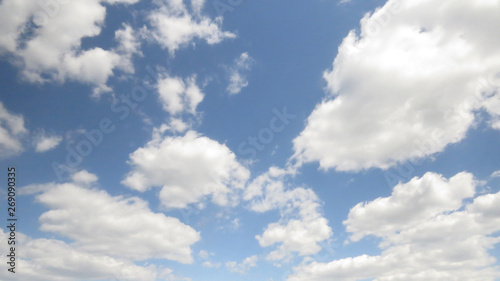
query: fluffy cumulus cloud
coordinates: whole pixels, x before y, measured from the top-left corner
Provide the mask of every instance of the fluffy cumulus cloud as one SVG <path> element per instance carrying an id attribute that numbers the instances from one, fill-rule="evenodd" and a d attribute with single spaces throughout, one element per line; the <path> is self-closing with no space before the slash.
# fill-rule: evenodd
<path id="1" fill-rule="evenodd" d="M 28 192 L 20 192 L 26 194 L 42 192 L 36 196 L 36 201 L 50 208 L 40 216 L 41 230 L 58 234 L 73 241 L 71 246 L 78 250 L 84 250 L 93 254 L 104 255 L 120 259 L 139 260 L 158 259 L 166 259 L 184 263 L 191 263 L 193 260 L 190 246 L 200 239 L 199 233 L 190 227 L 182 223 L 178 219 L 166 216 L 160 213 L 155 213 L 150 210 L 146 201 L 136 197 L 112 196 L 105 191 L 94 188 L 97 179 L 95 175 L 84 171 L 73 175 L 73 182 L 58 184 L 48 184 L 37 186 L 28 186 Z"/>
<path id="2" fill-rule="evenodd" d="M 19 154 L 23 151 L 23 146 L 21 142 L 21 137 L 28 132 L 24 125 L 24 119 L 22 116 L 13 114 L 8 111 L 0 101 L 0 158 L 4 158 Z"/>
<path id="3" fill-rule="evenodd" d="M 296 272 L 287 279 L 291 281 L 308 280 L 315 281 L 330 280 L 349 281 L 370 279 L 371 280 L 470 280 L 493 281 L 500 277 L 500 270 L 495 264 L 496 260 L 487 252 L 500 242 L 498 235 L 500 228 L 500 193 L 476 196 L 472 201 L 466 199 L 475 196 L 475 188 L 477 184 L 470 173 L 460 173 L 449 179 L 429 172 L 421 178 L 416 178 L 407 183 L 395 186 L 391 196 L 360 204 L 351 209 L 348 218 L 344 223 L 348 231 L 352 233 L 351 240 L 356 241 L 367 235 L 372 235 L 381 239 L 380 247 L 383 251 L 377 256 L 365 255 L 323 263 L 314 261 L 296 268 Z"/>
<path id="4" fill-rule="evenodd" d="M 407 183 L 401 183 L 395 186 L 391 197 L 377 199 L 369 203 L 361 203 L 352 208 L 347 219 L 344 223 L 347 227 L 347 231 L 353 233 L 352 240 L 357 241 L 363 237 L 369 235 L 384 236 L 393 234 L 405 225 L 409 226 L 421 223 L 428 218 L 444 212 L 456 210 L 462 206 L 462 202 L 464 198 L 472 197 L 475 192 L 475 184 L 472 175 L 468 173 L 461 173 L 456 175 L 448 180 L 438 174 L 428 173 L 420 178 L 415 178 Z"/>
<path id="5" fill-rule="evenodd" d="M 330 238 L 333 234 L 331 229 L 328 225 L 328 221 L 320 214 L 320 201 L 313 190 L 299 187 L 297 188 L 288 188 L 285 181 L 286 176 L 291 172 L 272 167 L 269 171 L 261 175 L 252 181 L 245 190 L 244 199 L 250 203 L 250 209 L 256 212 L 266 212 L 272 210 L 279 210 L 281 214 L 281 218 L 279 222 L 269 224 L 264 231 L 262 235 L 255 236 L 261 247 L 268 247 L 277 244 L 277 248 L 268 254 L 267 259 L 273 261 L 288 260 L 292 258 L 294 253 L 304 256 L 315 254 L 321 250 L 320 243 Z"/>
<path id="6" fill-rule="evenodd" d="M 250 69 L 253 61 L 252 57 L 246 52 L 240 55 L 234 62 L 232 66 L 228 69 L 229 75 L 229 84 L 226 90 L 231 94 L 235 94 L 240 93 L 242 89 L 248 86 L 248 80 L 246 74 Z"/>
<path id="7" fill-rule="evenodd" d="M 174 116 L 184 113 L 187 113 L 195 115 L 197 106 L 204 99 L 204 95 L 196 83 L 196 76 L 192 76 L 184 80 L 179 77 L 173 77 L 167 76 L 159 79 L 157 87 L 161 102 L 165 111 Z"/>
<path id="8" fill-rule="evenodd" d="M 129 162 L 133 169 L 121 183 L 137 191 L 145 191 L 153 187 L 162 187 L 159 196 L 164 206 L 171 208 L 183 208 L 192 203 L 198 203 L 210 196 L 213 203 L 224 206 L 238 204 L 238 192 L 244 188 L 245 183 L 249 177 L 249 171 L 238 162 L 234 153 L 225 145 L 192 131 L 188 131 L 185 135 L 176 137 L 172 136 L 155 135 L 151 141 L 131 154 Z"/>
<path id="9" fill-rule="evenodd" d="M 236 38 L 235 34 L 230 32 L 221 30 L 222 17 L 220 17 L 214 20 L 201 14 L 205 1 L 195 0 L 191 0 L 191 5 L 189 6 L 182 1 L 178 0 L 154 0 L 158 7 L 149 13 L 148 19 L 152 29 L 145 31 L 152 39 L 164 48 L 168 49 L 169 53 L 172 55 L 181 47 L 197 39 L 205 40 L 209 44 L 216 44 L 227 38 Z"/>
<path id="10" fill-rule="evenodd" d="M 22 65 L 22 76 L 29 81 L 41 83 L 49 81 L 60 81 L 71 80 L 93 85 L 96 94 L 110 89 L 105 84 L 115 68 L 122 66 L 122 69 L 130 71 L 130 55 L 122 53 L 123 49 L 123 43 L 118 49 L 107 50 L 97 47 L 86 49 L 81 49 L 81 42 L 83 37 L 93 37 L 100 34 L 106 15 L 106 8 L 103 4 L 133 4 L 138 0 L 114 0 L 104 1 L 94 0 L 90 1 L 86 0 L 67 1 L 59 0 L 38 2 L 34 1 L 27 1 L 5 0 L 0 5 L 0 53 L 13 55 L 17 65 Z M 117 34 L 118 39 L 123 39 L 123 35 Z"/>
<path id="11" fill-rule="evenodd" d="M 327 81 L 329 94 L 312 112 L 302 133 L 294 141 L 295 157 L 300 163 L 318 161 L 322 169 L 334 168 L 343 171 L 355 171 L 372 167 L 385 168 L 402 161 L 424 157 L 442 151 L 448 144 L 459 142 L 474 123 L 476 110 L 485 110 L 490 116 L 489 122 L 493 128 L 499 128 L 500 98 L 498 91 L 500 84 L 500 30 L 492 27 L 500 25 L 500 3 L 496 1 L 447 0 L 438 2 L 427 0 L 390 0 L 381 8 L 361 19 L 361 32 L 351 31 L 340 46 L 331 70 L 325 72 L 324 77 Z"/>

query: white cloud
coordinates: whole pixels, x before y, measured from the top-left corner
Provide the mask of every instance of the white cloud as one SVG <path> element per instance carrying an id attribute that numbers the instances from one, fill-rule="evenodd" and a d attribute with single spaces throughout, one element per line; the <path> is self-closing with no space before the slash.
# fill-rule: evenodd
<path id="1" fill-rule="evenodd" d="M 118 50 L 105 50 L 99 47 L 95 47 L 85 50 L 81 48 L 81 40 L 85 37 L 93 37 L 100 34 L 106 15 L 106 8 L 102 2 L 113 4 L 123 3 L 130 4 L 137 2 L 136 0 L 103 1 L 95 0 L 51 1 L 39 2 L 29 1 L 5 0 L 0 5 L 0 17 L 4 23 L 0 25 L 0 53 L 10 54 L 15 56 L 22 68 L 22 76 L 29 81 L 41 83 L 52 81 L 62 82 L 69 80 L 87 83 L 94 86 L 94 94 L 110 90 L 106 83 L 109 77 L 113 75 L 113 70 L 121 65 L 126 65 L 129 72 L 131 65 L 123 60 L 129 60 L 130 56 L 121 57 L 120 52 L 121 44 Z"/>
<path id="2" fill-rule="evenodd" d="M 439 175 L 428 173 L 419 179 L 415 178 L 408 183 L 397 185 L 389 198 L 381 198 L 352 208 L 345 223 L 355 241 L 366 235 L 374 235 L 382 239 L 379 246 L 383 250 L 379 256 L 364 255 L 336 260 L 328 263 L 323 263 L 314 261 L 296 268 L 296 272 L 287 279 L 293 281 L 305 280 L 318 281 L 334 280 L 345 281 L 370 279 L 379 280 L 473 280 L 490 281 L 497 280 L 500 276 L 499 268 L 493 264 L 497 261 L 488 252 L 500 239 L 496 233 L 500 230 L 500 193 L 477 196 L 471 204 L 462 200 L 473 195 L 476 182 L 472 181 L 472 174 L 460 173 L 448 180 Z"/>
<path id="3" fill-rule="evenodd" d="M 40 132 L 34 139 L 35 151 L 41 153 L 51 150 L 55 148 L 59 145 L 63 138 L 61 136 L 55 135 L 48 135 L 44 132 Z"/>
<path id="4" fill-rule="evenodd" d="M 216 44 L 227 38 L 236 38 L 235 34 L 221 30 L 222 17 L 214 20 L 200 14 L 205 1 L 197 0 L 192 2 L 193 12 L 190 12 L 183 1 L 169 0 L 158 0 L 154 2 L 160 7 L 150 12 L 148 16 L 149 22 L 152 27 L 151 31 L 146 31 L 150 36 L 164 48 L 167 48 L 171 56 L 180 48 L 197 39 L 205 40 L 209 44 Z"/>
<path id="5" fill-rule="evenodd" d="M 424 157 L 442 151 L 449 144 L 461 141 L 475 120 L 474 112 L 484 107 L 491 116 L 490 124 L 495 128 L 499 127 L 500 105 L 498 92 L 500 65 L 500 30 L 490 28 L 500 24 L 498 1 L 483 1 L 449 0 L 437 2 L 428 0 L 418 1 L 389 0 L 382 8 L 361 19 L 361 31 L 359 36 L 352 30 L 340 46 L 332 69 L 325 72 L 324 77 L 327 81 L 329 94 L 325 100 L 314 109 L 303 132 L 294 141 L 295 157 L 300 163 L 318 161 L 323 169 L 333 168 L 343 171 L 355 171 L 372 167 L 385 168 L 405 160 Z"/>
<path id="6" fill-rule="evenodd" d="M 49 210 L 40 216 L 41 230 L 59 234 L 74 241 L 71 246 L 91 253 L 109 256 L 115 258 L 137 260 L 160 259 L 167 259 L 190 264 L 193 260 L 190 246 L 200 239 L 200 234 L 190 227 L 182 223 L 178 219 L 166 216 L 160 213 L 155 213 L 150 210 L 146 201 L 136 197 L 112 196 L 105 191 L 86 187 L 96 180 L 95 176 L 85 171 L 73 175 L 75 182 L 60 184 L 47 184 L 37 190 L 43 192 L 36 196 L 36 201 L 48 206 Z"/>
<path id="7" fill-rule="evenodd" d="M 319 243 L 326 240 L 332 236 L 332 230 L 328 225 L 328 221 L 319 213 L 320 207 L 320 201 L 312 189 L 298 188 L 293 189 L 285 187 L 284 176 L 289 172 L 275 168 L 271 168 L 268 172 L 254 179 L 248 186 L 244 195 L 244 199 L 250 201 L 250 209 L 256 212 L 266 212 L 272 210 L 280 210 L 281 218 L 279 222 L 269 224 L 262 235 L 255 236 L 261 247 L 268 247 L 278 243 L 277 249 L 268 254 L 267 259 L 272 261 L 289 260 L 295 251 L 302 256 L 315 254 L 321 250 Z"/>
<path id="8" fill-rule="evenodd" d="M 94 174 L 87 172 L 89 171 L 83 170 L 76 173 L 72 174 L 71 179 L 76 183 L 82 184 L 85 185 L 89 185 L 97 182 L 98 181 L 98 177 Z"/>
<path id="9" fill-rule="evenodd" d="M 458 210 L 462 205 L 463 199 L 471 197 L 475 194 L 475 183 L 472 175 L 468 173 L 461 173 L 456 175 L 448 180 L 440 175 L 433 173 L 426 173 L 422 178 L 415 178 L 406 183 L 396 185 L 391 196 L 386 198 L 379 198 L 369 203 L 360 203 L 350 210 L 348 218 L 344 223 L 347 230 L 354 235 L 350 238 L 354 241 L 358 241 L 365 236 L 370 235 L 375 235 L 381 237 L 392 235 L 402 227 L 419 224 L 428 219 L 444 212 Z"/>
<path id="10" fill-rule="evenodd" d="M 153 187 L 161 187 L 160 198 L 163 205 L 170 208 L 184 208 L 189 204 L 200 202 L 209 196 L 215 204 L 224 206 L 237 204 L 237 191 L 243 189 L 245 183 L 249 177 L 249 171 L 238 162 L 234 153 L 229 150 L 227 146 L 189 130 L 184 136 L 175 137 L 163 136 L 158 134 L 144 147 L 140 148 L 131 154 L 129 164 L 134 168 L 121 183 L 137 191 L 145 191 Z"/>
<path id="11" fill-rule="evenodd" d="M 243 88 L 248 86 L 248 80 L 246 76 L 246 71 L 250 70 L 253 60 L 246 51 L 240 55 L 237 59 L 235 59 L 234 63 L 229 69 L 229 84 L 226 90 L 231 94 L 235 94 L 239 93 Z"/>
<path id="12" fill-rule="evenodd" d="M 490 177 L 493 178 L 500 177 L 500 170 L 493 172 Z"/>
<path id="13" fill-rule="evenodd" d="M 251 268 L 256 266 L 258 260 L 258 256 L 253 255 L 244 259 L 241 263 L 238 263 L 234 261 L 226 262 L 226 268 L 231 272 L 236 272 L 242 274 L 246 274 Z"/>
<path id="14" fill-rule="evenodd" d="M 22 116 L 13 114 L 8 111 L 0 101 L 0 158 L 4 158 L 16 155 L 23 151 L 23 146 L 21 142 L 21 137 L 29 131 L 24 127 L 24 119 Z"/>
<path id="15" fill-rule="evenodd" d="M 19 245 L 18 249 L 22 249 L 18 258 L 18 263 L 23 265 L 15 272 L 17 280 L 48 281 L 68 281 L 91 280 L 119 280 L 142 281 L 153 281 L 157 280 L 158 268 L 154 266 L 138 266 L 131 262 L 126 260 L 112 258 L 108 256 L 90 253 L 74 247 L 62 241 L 53 239 L 32 239 L 18 232 L 17 235 Z M 9 272 L 5 268 L 0 273 L 0 278 L 6 278 L 3 280 L 11 280 L 13 274 Z M 0 230 L 0 238 L 7 242 L 7 234 Z M 2 243 L 2 252 L 7 254 L 7 243 Z"/>
<path id="16" fill-rule="evenodd" d="M 157 87 L 161 102 L 164 110 L 172 115 L 178 115 L 184 113 L 189 113 L 195 115 L 197 106 L 204 99 L 204 95 L 196 83 L 196 76 L 194 75 L 184 81 L 180 78 L 167 76 L 159 79 Z"/>

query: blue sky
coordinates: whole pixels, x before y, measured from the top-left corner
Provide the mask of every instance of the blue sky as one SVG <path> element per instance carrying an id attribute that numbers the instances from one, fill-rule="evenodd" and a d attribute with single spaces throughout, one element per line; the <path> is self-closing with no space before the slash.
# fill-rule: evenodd
<path id="1" fill-rule="evenodd" d="M 429 0 L 348 1 L 110 0 L 48 1 L 44 2 L 4 0 L 0 4 L 0 159 L 3 169 L 17 167 L 18 263 L 16 274 L 9 273 L 4 261 L 0 280 L 130 280 L 145 281 L 186 280 L 199 281 L 222 280 L 308 281 L 401 280 L 499 280 L 500 154 L 497 143 L 500 136 L 500 35 L 498 31 L 500 0 L 448 0 L 437 3 Z M 0 192 L 3 207 L 8 202 L 6 189 Z M 0 240 L 7 241 L 8 230 L 2 229 Z M 1 173 L 0 180 L 7 183 L 7 172 Z M 7 243 L 2 242 L 0 248 L 6 253 Z M 0 217 L 5 223 L 6 211 Z"/>

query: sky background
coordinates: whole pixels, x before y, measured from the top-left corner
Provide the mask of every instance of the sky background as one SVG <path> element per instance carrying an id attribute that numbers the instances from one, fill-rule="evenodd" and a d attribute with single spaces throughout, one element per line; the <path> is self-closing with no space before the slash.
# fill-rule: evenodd
<path id="1" fill-rule="evenodd" d="M 17 167 L 18 262 L 16 275 L 9 273 L 3 261 L 0 280 L 131 280 L 144 281 L 169 280 L 275 280 L 301 281 L 346 280 L 500 280 L 499 250 L 500 212 L 500 47 L 500 0 L 452 0 L 326 1 L 124 0 L 32 1 L 0 1 L 0 140 L 1 182 L 7 183 L 7 167 Z M 8 251 L 6 228 L 0 234 L 1 253 Z M 0 193 L 1 206 L 7 206 L 6 187 Z M 0 219 L 6 223 L 7 211 L 0 212 Z"/>

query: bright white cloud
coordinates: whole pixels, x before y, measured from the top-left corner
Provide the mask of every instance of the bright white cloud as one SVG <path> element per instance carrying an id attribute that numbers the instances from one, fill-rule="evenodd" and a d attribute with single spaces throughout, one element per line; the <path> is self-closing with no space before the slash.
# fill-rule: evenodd
<path id="1" fill-rule="evenodd" d="M 16 155 L 23 151 L 23 146 L 21 142 L 21 137 L 29 131 L 24 127 L 24 119 L 22 116 L 13 114 L 8 111 L 0 101 L 0 158 L 4 158 Z"/>
<path id="2" fill-rule="evenodd" d="M 206 261 L 202 263 L 202 266 L 208 268 L 220 268 L 221 264 L 222 263 L 216 262 Z"/>
<path id="3" fill-rule="evenodd" d="M 63 138 L 61 136 L 55 135 L 48 135 L 44 132 L 40 132 L 34 139 L 35 151 L 41 153 L 54 149 L 59 145 Z"/>
<path id="4" fill-rule="evenodd" d="M 449 144 L 461 141 L 475 120 L 474 112 L 483 108 L 492 116 L 490 122 L 493 128 L 499 128 L 500 105 L 498 91 L 500 84 L 500 30 L 490 28 L 500 24 L 500 6 L 498 1 L 447 0 L 438 2 L 429 0 L 390 0 L 381 8 L 361 20 L 361 30 L 359 36 L 352 30 L 340 46 L 332 69 L 325 72 L 324 77 L 328 84 L 329 95 L 309 116 L 306 128 L 294 141 L 295 157 L 300 163 L 318 161 L 323 169 L 333 168 L 343 171 L 355 171 L 372 167 L 385 168 L 406 160 L 424 157 L 441 151 Z"/>
<path id="5" fill-rule="evenodd" d="M 89 171 L 83 170 L 81 171 L 80 171 L 71 175 L 71 179 L 76 183 L 82 184 L 85 185 L 89 185 L 97 182 L 98 181 L 98 177 L 94 174 L 87 172 Z"/>
<path id="6" fill-rule="evenodd" d="M 178 77 L 173 77 L 167 76 L 159 79 L 157 88 L 164 110 L 172 115 L 178 115 L 184 113 L 189 113 L 195 115 L 197 106 L 204 99 L 204 95 L 196 83 L 196 76 L 194 75 L 185 80 Z"/>
<path id="7" fill-rule="evenodd" d="M 116 67 L 122 66 L 131 72 L 129 61 L 130 55 L 121 56 L 120 51 L 123 44 L 116 50 L 107 50 L 97 47 L 84 50 L 81 47 L 82 38 L 96 36 L 100 34 L 106 15 L 106 8 L 103 3 L 116 4 L 122 3 L 131 4 L 139 0 L 122 0 L 102 1 L 98 0 L 48 1 L 43 2 L 7 0 L 0 3 L 0 16 L 2 23 L 0 27 L 0 53 L 15 55 L 22 67 L 22 76 L 29 81 L 41 83 L 49 81 L 57 81 L 62 82 L 69 80 L 87 83 L 94 86 L 94 94 L 110 90 L 106 83 Z"/>
<path id="8" fill-rule="evenodd" d="M 257 265 L 258 257 L 254 255 L 244 259 L 241 263 L 238 263 L 234 261 L 226 262 L 226 268 L 231 272 L 236 272 L 242 274 L 246 274 L 251 268 L 256 266 Z"/>
<path id="9" fill-rule="evenodd" d="M 216 205 L 234 205 L 238 203 L 238 190 L 243 189 L 245 183 L 249 177 L 249 171 L 238 162 L 234 153 L 229 150 L 227 146 L 189 130 L 184 136 L 174 137 L 165 137 L 159 134 L 154 136 L 152 141 L 131 154 L 129 163 L 133 169 L 122 182 L 126 186 L 139 191 L 145 191 L 153 187 L 161 187 L 160 198 L 164 206 L 171 208 L 183 208 L 190 204 L 200 202 L 209 196 Z"/>
<path id="10" fill-rule="evenodd" d="M 47 184 L 37 190 L 43 192 L 36 196 L 36 201 L 50 208 L 40 216 L 41 230 L 59 234 L 74 241 L 71 246 L 91 253 L 109 256 L 114 258 L 135 260 L 162 259 L 167 259 L 190 264 L 193 260 L 190 246 L 200 239 L 200 234 L 190 227 L 182 223 L 178 219 L 166 216 L 160 213 L 155 213 L 150 210 L 146 201 L 136 197 L 112 196 L 105 191 L 89 187 L 96 180 L 95 176 L 85 171 L 73 175 L 75 182 L 60 184 Z"/>
<path id="11" fill-rule="evenodd" d="M 209 44 L 216 44 L 227 38 L 236 38 L 235 34 L 221 30 L 222 17 L 213 20 L 208 17 L 201 15 L 201 11 L 205 1 L 196 0 L 192 1 L 192 11 L 190 11 L 183 1 L 173 0 L 156 0 L 155 2 L 159 8 L 149 13 L 148 18 L 151 26 L 151 30 L 146 32 L 154 40 L 159 43 L 162 47 L 167 49 L 171 55 L 174 55 L 175 51 L 197 39 L 205 40 Z"/>
<path id="12" fill-rule="evenodd" d="M 48 281 L 68 281 L 91 280 L 119 280 L 142 281 L 153 281 L 157 280 L 158 272 L 158 268 L 154 266 L 138 266 L 131 262 L 126 260 L 112 258 L 108 256 L 95 254 L 84 251 L 62 241 L 53 239 L 32 239 L 18 232 L 17 235 L 20 246 L 18 249 L 23 249 L 21 255 L 18 259 L 19 264 L 23 264 L 15 273 L 17 280 Z M 3 280 L 12 280 L 12 273 L 2 270 L 0 273 L 0 278 L 6 278 Z M 0 230 L 0 238 L 7 242 L 7 234 Z M 7 244 L 3 242 L 1 248 L 3 253 L 7 253 Z"/>
<path id="13" fill-rule="evenodd" d="M 324 263 L 314 261 L 296 268 L 296 272 L 287 279 L 293 281 L 305 280 L 318 281 L 334 280 L 345 281 L 370 279 L 379 280 L 470 280 L 493 281 L 500 277 L 500 271 L 495 265 L 495 259 L 488 252 L 500 239 L 497 234 L 500 229 L 500 193 L 477 196 L 472 203 L 462 200 L 474 195 L 475 184 L 470 173 L 460 173 L 448 180 L 437 174 L 428 173 L 421 178 L 416 178 L 405 184 L 397 185 L 390 197 L 359 204 L 351 209 L 348 219 L 344 222 L 355 241 L 367 235 L 374 235 L 382 239 L 380 246 L 383 252 L 377 256 L 364 255 L 351 258 L 346 258 Z"/>
<path id="14" fill-rule="evenodd" d="M 235 59 L 234 63 L 229 69 L 229 84 L 226 90 L 231 94 L 236 94 L 240 92 L 243 88 L 248 86 L 248 80 L 246 76 L 246 72 L 250 70 L 253 60 L 246 51 L 240 55 L 237 59 Z"/>
<path id="15" fill-rule="evenodd" d="M 415 178 L 406 183 L 401 183 L 395 186 L 392 195 L 386 198 L 379 198 L 369 203 L 360 203 L 351 209 L 348 218 L 344 223 L 348 232 L 353 233 L 352 240 L 358 241 L 365 236 L 370 235 L 375 235 L 381 237 L 393 234 L 404 226 L 409 226 L 419 224 L 428 219 L 444 212 L 458 210 L 462 205 L 463 199 L 471 197 L 475 194 L 475 183 L 472 175 L 468 173 L 460 173 L 448 180 L 440 175 L 433 173 L 428 173 L 420 178 Z"/>
<path id="16" fill-rule="evenodd" d="M 250 201 L 250 209 L 256 212 L 266 212 L 272 210 L 280 210 L 281 218 L 279 222 L 269 224 L 262 235 L 257 235 L 256 238 L 259 242 L 260 246 L 267 247 L 278 244 L 277 249 L 268 254 L 267 259 L 273 261 L 286 260 L 290 259 L 295 252 L 302 256 L 315 254 L 321 250 L 320 243 L 331 237 L 333 233 L 331 229 L 328 225 L 328 221 L 319 213 L 320 209 L 320 201 L 312 189 L 296 188 L 292 189 L 285 186 L 284 177 L 290 172 L 279 169 L 273 167 L 267 172 L 253 180 L 247 187 L 244 195 L 244 199 Z"/>

